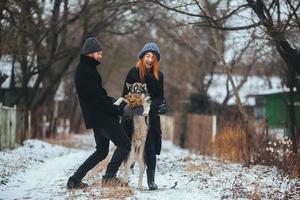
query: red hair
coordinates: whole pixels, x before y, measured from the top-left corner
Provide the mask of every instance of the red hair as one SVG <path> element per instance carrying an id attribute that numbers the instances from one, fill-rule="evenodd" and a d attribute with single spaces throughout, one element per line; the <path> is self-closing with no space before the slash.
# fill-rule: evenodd
<path id="1" fill-rule="evenodd" d="M 146 66 L 144 60 L 145 56 L 141 59 L 139 59 L 136 65 L 136 66 L 139 70 L 139 75 L 142 82 L 145 82 L 145 78 Z M 151 69 L 151 70 L 153 73 L 156 80 L 159 80 L 159 69 L 157 57 L 154 53 L 154 60 L 153 65 Z"/>

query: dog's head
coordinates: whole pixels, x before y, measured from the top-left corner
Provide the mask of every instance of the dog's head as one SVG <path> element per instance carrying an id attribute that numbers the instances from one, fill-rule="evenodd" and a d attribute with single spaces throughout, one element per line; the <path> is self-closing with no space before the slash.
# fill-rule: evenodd
<path id="1" fill-rule="evenodd" d="M 131 93 L 147 96 L 148 94 L 148 92 L 146 84 L 138 83 L 134 83 L 130 84 L 126 82 L 126 86 L 129 92 Z"/>
<path id="2" fill-rule="evenodd" d="M 138 83 L 131 83 L 133 84 L 126 83 L 127 88 L 129 92 L 129 93 L 136 94 L 140 95 L 142 98 L 143 106 L 144 110 L 143 115 L 148 115 L 150 110 L 151 100 L 151 99 L 148 92 L 146 84 Z"/>

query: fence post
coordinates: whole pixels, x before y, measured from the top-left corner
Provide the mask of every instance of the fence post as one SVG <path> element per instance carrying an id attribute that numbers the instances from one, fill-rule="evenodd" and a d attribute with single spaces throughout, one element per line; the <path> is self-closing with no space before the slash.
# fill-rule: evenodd
<path id="1" fill-rule="evenodd" d="M 9 148 L 14 148 L 16 143 L 16 126 L 17 122 L 16 115 L 17 112 L 16 105 L 12 108 L 9 108 L 10 116 L 10 123 L 9 121 L 10 129 L 9 146 Z"/>
<path id="2" fill-rule="evenodd" d="M 0 112 L 2 124 L 1 122 L 1 144 L 0 148 L 2 149 L 6 148 L 10 146 L 10 141 L 11 129 L 10 125 L 11 117 L 10 109 L 3 106 L 3 105 L 1 102 Z"/>
<path id="3" fill-rule="evenodd" d="M 31 134 L 31 112 L 29 109 L 28 114 L 28 120 L 26 123 L 25 118 L 26 119 L 24 115 L 24 118 L 23 118 L 25 122 L 23 122 L 25 123 L 23 124 L 28 123 L 28 131 L 27 129 L 26 131 L 24 126 L 24 131 L 23 129 L 25 136 L 24 138 L 27 139 L 28 135 L 29 137 L 33 136 Z M 28 113 L 25 112 L 24 114 L 26 115 Z M 24 132 L 27 131 L 29 132 Z"/>
<path id="4" fill-rule="evenodd" d="M 9 147 L 10 145 L 11 128 L 11 113 L 9 108 L 7 107 L 3 107 L 6 114 L 5 118 L 6 130 L 7 130 L 5 134 L 5 148 Z"/>
<path id="5" fill-rule="evenodd" d="M 212 141 L 214 144 L 216 135 L 217 129 L 217 119 L 216 115 L 213 115 L 212 126 Z"/>
<path id="6" fill-rule="evenodd" d="M 1 102 L 0 105 L 0 122 L 1 120 L 0 127 L 0 150 L 6 148 L 15 148 L 16 144 L 20 143 L 19 133 L 20 134 L 23 130 L 25 130 L 20 127 L 17 125 L 21 125 L 22 119 L 19 119 L 19 114 L 23 114 L 19 112 L 18 112 L 16 104 L 13 108 L 9 107 L 5 107 Z"/>
<path id="7" fill-rule="evenodd" d="M 0 103 L 0 121 L 3 123 L 0 123 L 0 151 L 3 147 L 4 143 L 3 144 L 4 140 L 4 129 L 5 131 L 4 126 L 4 122 L 3 124 L 4 120 L 4 115 L 2 111 L 2 105 L 3 105 L 1 101 Z"/>

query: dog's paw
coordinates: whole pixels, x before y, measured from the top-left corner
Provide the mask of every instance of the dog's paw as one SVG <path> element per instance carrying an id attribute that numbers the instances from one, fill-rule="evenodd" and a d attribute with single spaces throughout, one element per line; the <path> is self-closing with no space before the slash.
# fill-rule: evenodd
<path id="1" fill-rule="evenodd" d="M 142 185 L 138 185 L 137 189 L 140 190 L 144 189 L 143 188 Z"/>
<path id="2" fill-rule="evenodd" d="M 119 106 L 124 100 L 127 104 L 128 101 L 125 99 L 121 97 L 113 104 Z"/>
<path id="3" fill-rule="evenodd" d="M 127 178 L 125 177 L 121 177 L 121 179 L 120 177 L 121 181 L 128 184 L 129 182 L 128 176 Z"/>
<path id="4" fill-rule="evenodd" d="M 150 106 L 149 106 L 145 108 L 143 114 L 144 116 L 148 116 L 150 111 Z"/>

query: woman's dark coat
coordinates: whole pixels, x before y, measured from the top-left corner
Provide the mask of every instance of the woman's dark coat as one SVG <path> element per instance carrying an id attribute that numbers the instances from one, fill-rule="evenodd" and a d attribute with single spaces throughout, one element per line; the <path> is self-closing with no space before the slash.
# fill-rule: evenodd
<path id="1" fill-rule="evenodd" d="M 158 114 L 158 106 L 160 105 L 164 98 L 164 85 L 163 78 L 164 80 L 163 73 L 159 71 L 159 80 L 156 80 L 153 74 L 154 73 L 146 73 L 145 76 L 145 82 L 142 82 L 139 75 L 139 71 L 137 67 L 133 67 L 128 73 L 126 78 L 125 81 L 122 96 L 123 97 L 129 93 L 128 89 L 126 85 L 126 83 L 132 84 L 137 82 L 140 83 L 146 83 L 148 92 L 150 97 L 151 97 L 151 107 L 149 115 L 150 117 L 150 126 L 148 134 L 147 141 L 155 141 L 155 144 L 156 154 L 159 155 L 161 150 L 161 134 L 160 118 Z M 129 136 L 131 136 L 133 129 L 133 122 L 132 120 L 127 118 L 125 120 L 124 117 L 122 123 L 125 129 Z"/>

